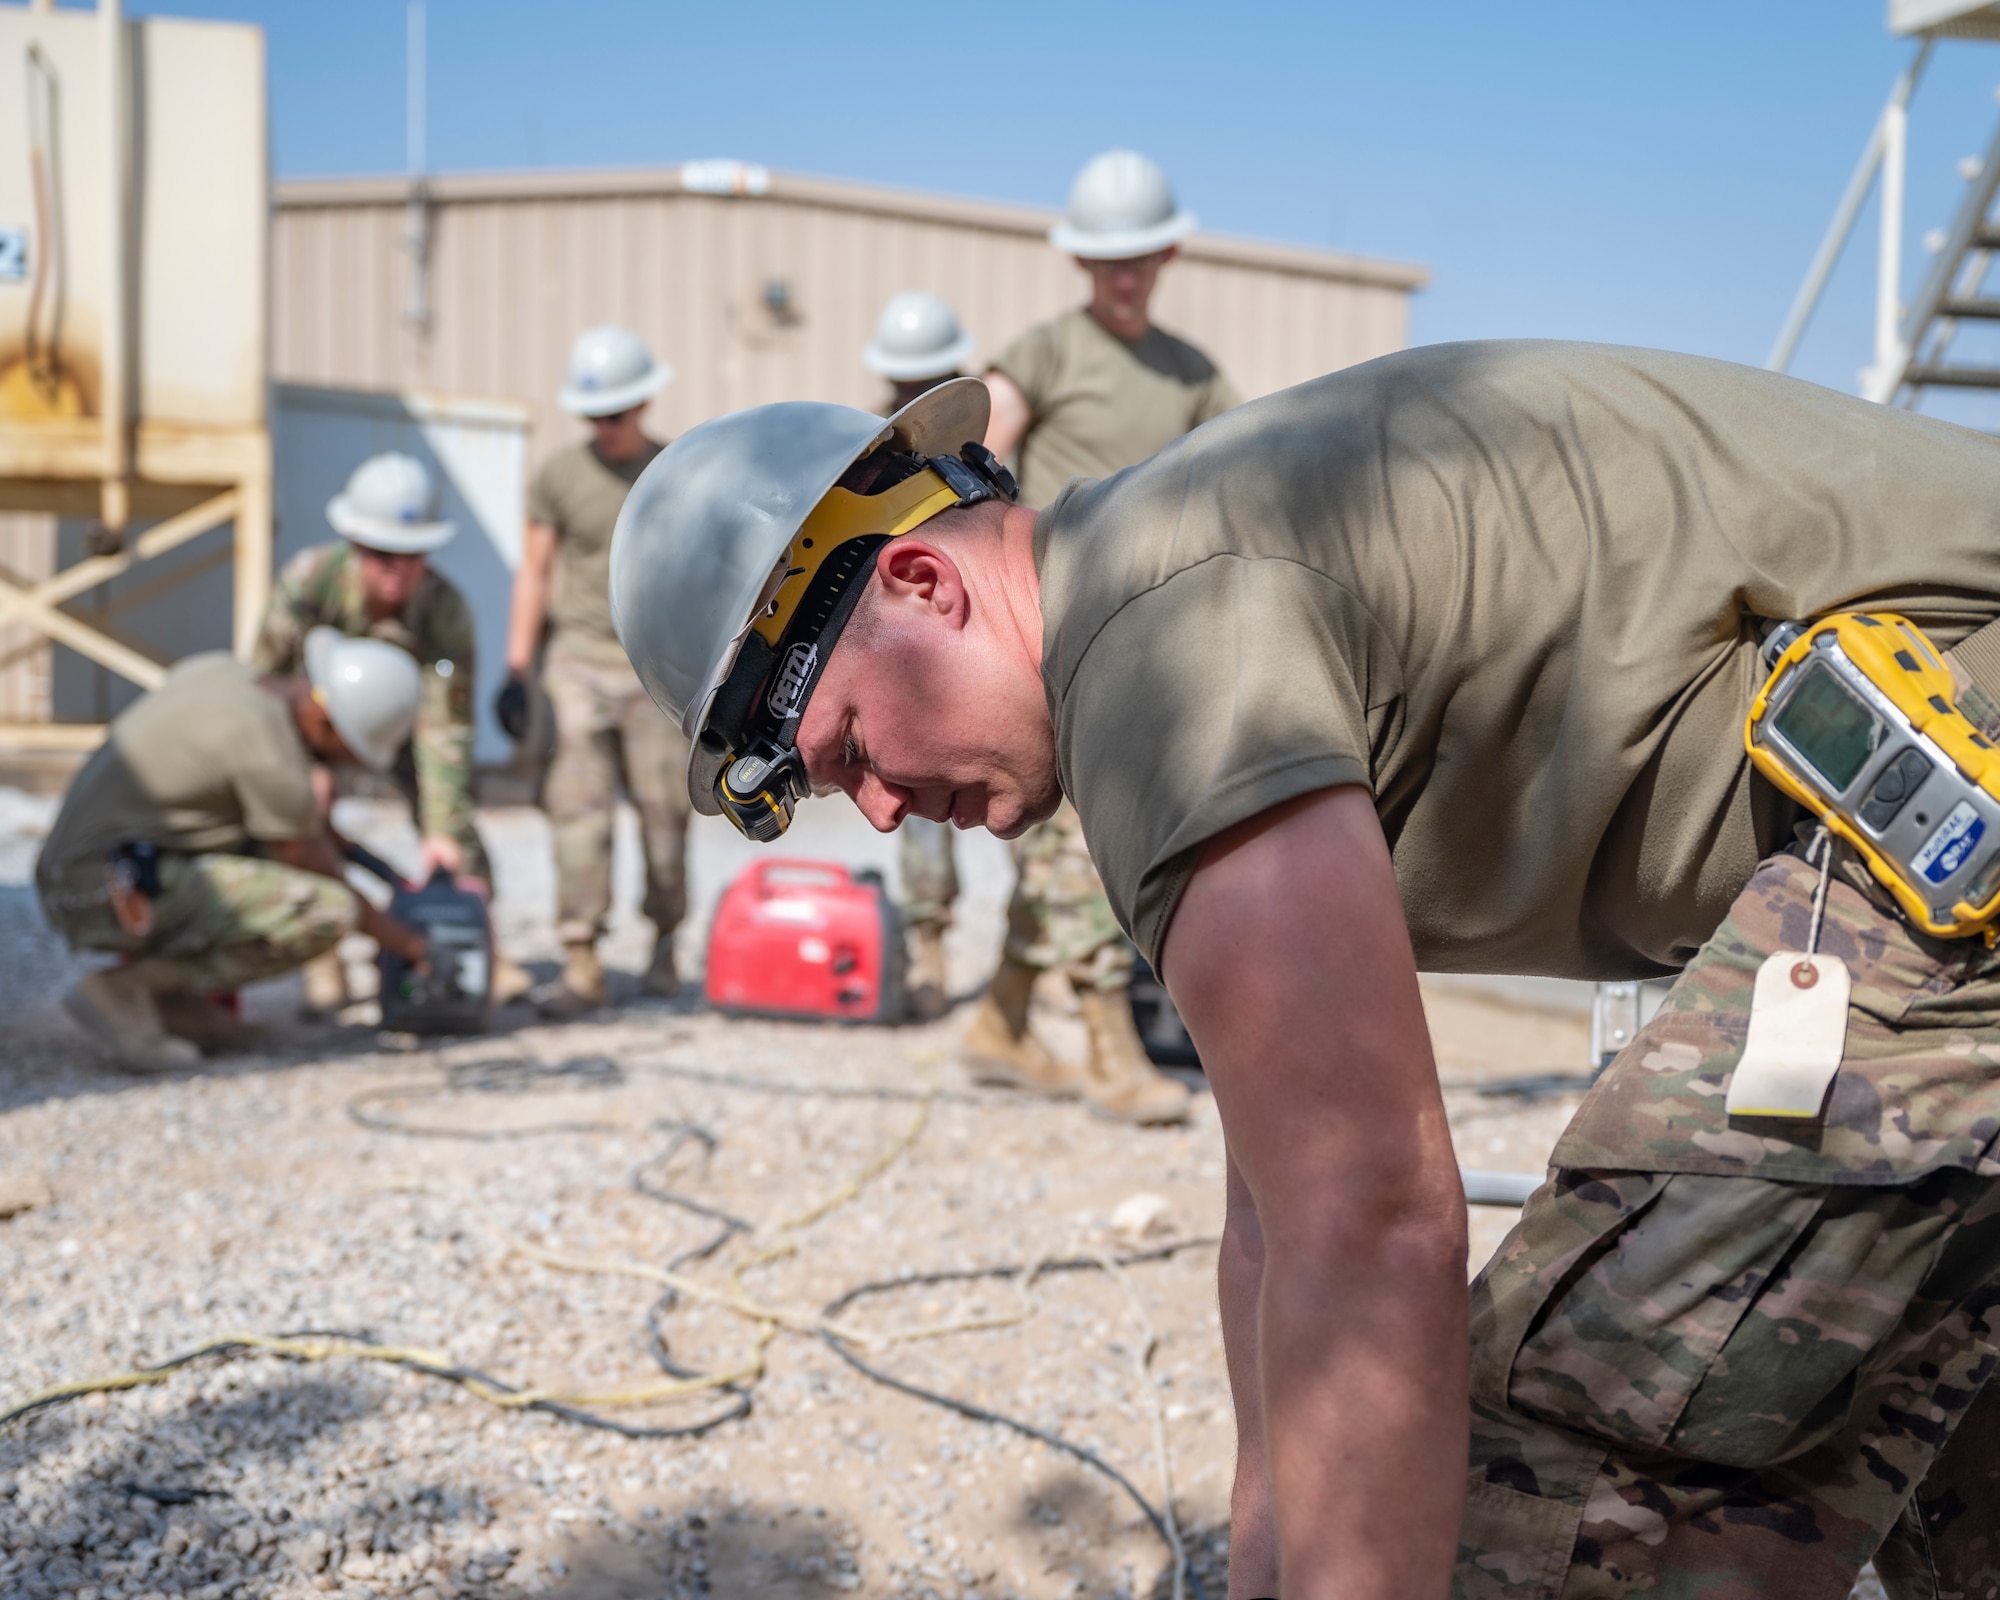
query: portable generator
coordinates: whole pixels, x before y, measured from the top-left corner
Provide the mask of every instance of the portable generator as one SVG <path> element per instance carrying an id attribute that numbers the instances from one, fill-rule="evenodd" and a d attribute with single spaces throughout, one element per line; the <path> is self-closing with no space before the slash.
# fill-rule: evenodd
<path id="1" fill-rule="evenodd" d="M 489 1026 L 491 1006 L 492 936 L 488 910 L 483 897 L 459 887 L 441 866 L 423 886 L 410 884 L 373 853 L 349 843 L 345 850 L 348 859 L 384 881 L 393 891 L 388 914 L 422 933 L 429 945 L 427 970 L 420 971 L 399 955 L 382 948 L 377 955 L 381 1025 L 385 1030 L 422 1034 L 466 1034 L 482 1032 Z"/>
<path id="2" fill-rule="evenodd" d="M 905 952 L 901 917 L 877 872 L 806 860 L 780 859 L 755 862 L 738 875 L 721 897 L 709 932 L 705 984 L 707 1003 L 726 1014 L 869 1023 L 894 1023 L 904 1016 Z"/>

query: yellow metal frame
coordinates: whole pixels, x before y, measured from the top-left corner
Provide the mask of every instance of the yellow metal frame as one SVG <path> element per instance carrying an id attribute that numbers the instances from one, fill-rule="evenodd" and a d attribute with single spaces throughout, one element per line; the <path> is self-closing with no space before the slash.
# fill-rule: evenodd
<path id="1" fill-rule="evenodd" d="M 1955 681 L 1936 647 L 1917 626 L 1898 615 L 1846 613 L 1824 619 L 1806 630 L 1784 651 L 1753 703 L 1744 727 L 1745 748 L 1757 769 L 1855 849 L 1915 925 L 1936 936 L 1952 938 L 1984 933 L 1991 939 L 1993 918 L 2000 913 L 2000 887 L 1980 906 L 1957 902 L 1950 921 L 1935 920 L 1930 903 L 1868 838 L 1796 776 L 1779 752 L 1755 737 L 1767 712 L 1772 688 L 1811 655 L 1818 639 L 1831 633 L 1848 659 L 1920 732 L 1940 746 L 1965 777 L 1989 794 L 2000 797 L 2000 753 L 1957 708 Z"/>
<path id="2" fill-rule="evenodd" d="M 41 512 L 70 517 L 92 517 L 113 509 L 137 517 L 161 515 L 164 519 L 105 553 L 89 556 L 32 586 L 0 576 L 0 620 L 18 623 L 146 689 L 158 687 L 169 666 L 63 608 L 69 602 L 233 520 L 232 645 L 240 656 L 252 649 L 271 587 L 273 539 L 272 451 L 265 428 L 203 430 L 142 424 L 132 430 L 129 479 L 105 479 L 104 422 L 84 419 L 11 420 L 0 431 L 0 510 Z M 32 752 L 86 751 L 102 740 L 102 726 L 90 724 L 0 723 L 0 748 Z M 148 598 L 210 571 L 216 561 L 204 560 L 167 572 L 146 590 Z"/>

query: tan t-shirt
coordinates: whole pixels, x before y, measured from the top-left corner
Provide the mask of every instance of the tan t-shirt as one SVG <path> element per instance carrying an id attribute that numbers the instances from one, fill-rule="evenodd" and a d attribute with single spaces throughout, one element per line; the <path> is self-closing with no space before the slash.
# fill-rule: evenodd
<path id="1" fill-rule="evenodd" d="M 111 723 L 106 739 L 73 780 L 41 854 L 37 877 L 53 883 L 70 867 L 126 843 L 149 842 L 163 849 L 193 852 L 233 849 L 249 841 L 287 841 L 311 837 L 321 825 L 312 789 L 312 763 L 286 701 L 262 688 L 257 672 L 224 652 L 191 655 L 175 666 L 159 688 L 136 702 Z"/>
<path id="2" fill-rule="evenodd" d="M 1741 740 L 1764 622 L 1859 606 L 1900 609 L 1947 647 L 2000 611 L 2000 446 L 1985 436 L 1760 371 L 1681 355 L 1550 341 L 1423 347 L 1341 372 L 1247 405 L 1114 481 L 1073 486 L 1041 517 L 1035 534 L 1045 632 L 1044 667 L 1062 773 L 1114 906 L 1143 951 L 1157 962 L 1177 897 L 1207 838 L 1288 798 L 1338 784 L 1368 785 L 1383 823 L 1421 967 L 1611 979 L 1672 971 L 1712 932 L 1760 858 L 1788 838 L 1791 809 L 1748 765 Z"/>
<path id="3" fill-rule="evenodd" d="M 553 592 L 550 603 L 551 645 L 622 661 L 608 601 L 610 545 L 619 512 L 633 483 L 665 446 L 650 441 L 645 451 L 630 461 L 606 464 L 587 441 L 560 452 L 543 464 L 530 489 L 527 510 L 528 519 L 551 526 L 557 535 Z"/>
<path id="4" fill-rule="evenodd" d="M 1194 346 L 1155 327 L 1134 345 L 1115 337 L 1081 307 L 1029 330 L 1014 341 L 992 364 L 1023 390 L 1033 418 L 1020 450 L 1021 503 L 1043 507 L 1074 477 L 1104 477 L 1143 461 L 1180 436 L 1241 402 L 1237 391 L 1208 358 Z"/>

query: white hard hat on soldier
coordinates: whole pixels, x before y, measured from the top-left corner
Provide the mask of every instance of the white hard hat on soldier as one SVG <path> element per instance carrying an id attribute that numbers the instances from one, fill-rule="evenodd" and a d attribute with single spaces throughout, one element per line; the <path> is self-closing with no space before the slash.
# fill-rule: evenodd
<path id="1" fill-rule="evenodd" d="M 421 695 L 421 672 L 412 655 L 397 646 L 375 638 L 353 638 L 323 625 L 307 632 L 304 652 L 308 681 L 342 739 L 357 760 L 376 771 L 387 771 L 412 733 Z"/>
<path id="2" fill-rule="evenodd" d="M 944 382 L 888 418 L 834 403 L 787 400 L 713 418 L 680 436 L 645 469 L 626 498 L 611 544 L 609 597 L 617 635 L 649 695 L 693 737 L 702 728 L 710 702 L 735 657 L 765 584 L 809 513 L 852 464 L 881 439 L 918 454 L 954 453 L 985 436 L 990 393 L 977 378 Z"/>
<path id="3" fill-rule="evenodd" d="M 387 452 L 367 458 L 353 471 L 343 489 L 326 504 L 326 516 L 335 530 L 356 544 L 382 552 L 398 554 L 427 554 L 438 549 L 455 535 L 456 523 L 437 517 L 432 481 L 422 462 L 406 454 Z"/>
<path id="4" fill-rule="evenodd" d="M 937 295 L 917 289 L 900 294 L 890 301 L 880 316 L 873 341 L 864 348 L 863 361 L 873 372 L 892 381 L 914 381 L 943 377 L 964 368 L 976 348 L 975 341 L 962 328 L 951 306 Z"/>
<path id="5" fill-rule="evenodd" d="M 1087 162 L 1072 186 L 1067 217 L 1050 230 L 1050 243 L 1067 254 L 1088 259 L 1127 259 L 1151 254 L 1178 242 L 1194 231 L 1196 217 L 1179 207 L 1163 171 L 1145 156 L 1128 150 L 1111 150 Z"/>
<path id="6" fill-rule="evenodd" d="M 656 362 L 644 343 L 631 331 L 613 324 L 588 329 L 576 340 L 570 356 L 567 385 L 559 392 L 558 403 L 566 412 L 583 417 L 611 416 L 630 409 L 651 398 L 675 376 L 672 366 Z"/>

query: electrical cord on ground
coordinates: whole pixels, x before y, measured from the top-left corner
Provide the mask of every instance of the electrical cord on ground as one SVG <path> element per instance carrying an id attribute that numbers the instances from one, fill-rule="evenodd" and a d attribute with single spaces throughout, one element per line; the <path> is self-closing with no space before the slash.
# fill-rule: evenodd
<path id="1" fill-rule="evenodd" d="M 278 1335 L 226 1334 L 150 1367 L 48 1389 L 0 1415 L 0 1426 L 84 1395 L 154 1384 L 205 1357 L 265 1353 L 298 1360 L 354 1359 L 380 1361 L 458 1384 L 488 1403 L 508 1409 L 540 1411 L 571 1423 L 640 1440 L 693 1437 L 749 1415 L 768 1348 L 781 1329 L 819 1338 L 856 1372 L 884 1387 L 981 1423 L 1001 1427 L 1066 1455 L 1123 1489 L 1171 1553 L 1174 1595 L 1205 1600 L 1205 1590 L 1178 1531 L 1163 1402 L 1149 1365 L 1158 1338 L 1123 1270 L 1217 1243 L 1213 1238 L 1179 1240 L 1148 1251 L 899 1275 L 854 1286 L 817 1311 L 773 1305 L 752 1296 L 741 1276 L 798 1251 L 796 1235 L 852 1201 L 916 1143 L 935 1101 L 988 1104 L 996 1097 L 964 1092 L 790 1083 L 654 1060 L 637 1063 L 651 1073 L 715 1088 L 781 1097 L 913 1103 L 917 1109 L 908 1127 L 860 1171 L 822 1201 L 769 1230 L 776 1242 L 730 1268 L 725 1289 L 693 1277 L 686 1270 L 760 1230 L 752 1223 L 670 1186 L 669 1170 L 684 1150 L 699 1150 L 703 1167 L 719 1146 L 715 1134 L 693 1121 L 660 1118 L 649 1126 L 670 1136 L 667 1145 L 632 1170 L 634 1192 L 713 1224 L 714 1232 L 660 1266 L 640 1262 L 570 1257 L 518 1238 L 506 1241 L 508 1251 L 557 1270 L 631 1277 L 657 1283 L 663 1290 L 645 1315 L 650 1353 L 669 1381 L 587 1393 L 518 1387 L 435 1352 L 382 1344 L 365 1331 L 301 1330 Z M 1034 1314 L 1031 1289 L 1043 1275 L 1097 1270 L 1113 1278 L 1145 1333 L 1133 1365 L 1152 1400 L 1154 1443 L 1164 1493 L 1158 1507 L 1112 1462 L 1081 1444 L 1023 1419 L 898 1377 L 861 1355 L 916 1341 L 1021 1324 Z M 606 1121 L 564 1121 L 495 1130 L 414 1125 L 389 1113 L 392 1105 L 462 1094 L 528 1095 L 552 1088 L 610 1088 L 627 1082 L 626 1070 L 597 1054 L 549 1064 L 529 1057 L 496 1057 L 444 1064 L 437 1084 L 367 1091 L 350 1099 L 346 1114 L 362 1128 L 394 1136 L 489 1142 L 562 1134 L 633 1133 L 629 1125 Z M 847 1325 L 842 1314 L 866 1299 L 909 1288 L 1013 1279 L 1022 1297 L 1018 1311 L 873 1332 Z M 704 1373 L 680 1365 L 670 1354 L 664 1320 L 686 1300 L 716 1306 L 752 1322 L 757 1330 L 750 1353 L 725 1371 Z M 661 1426 L 630 1424 L 603 1415 L 600 1408 L 658 1403 L 708 1391 L 729 1397 L 727 1408 L 693 1423 Z"/>

